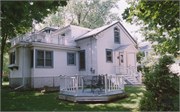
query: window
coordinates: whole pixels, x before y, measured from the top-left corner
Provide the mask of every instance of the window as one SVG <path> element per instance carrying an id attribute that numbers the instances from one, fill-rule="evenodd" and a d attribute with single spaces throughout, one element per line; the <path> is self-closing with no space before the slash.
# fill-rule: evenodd
<path id="1" fill-rule="evenodd" d="M 79 53 L 79 70 L 85 70 L 85 50 L 81 50 Z"/>
<path id="2" fill-rule="evenodd" d="M 110 49 L 106 49 L 106 62 L 113 62 L 112 54 L 112 50 Z"/>
<path id="3" fill-rule="evenodd" d="M 10 54 L 10 64 L 15 64 L 15 51 L 11 53 Z"/>
<path id="4" fill-rule="evenodd" d="M 67 65 L 76 65 L 76 53 L 67 53 Z"/>
<path id="5" fill-rule="evenodd" d="M 120 31 L 116 26 L 114 29 L 114 42 L 120 44 Z"/>
<path id="6" fill-rule="evenodd" d="M 36 50 L 36 67 L 41 68 L 53 68 L 53 51 L 46 51 L 40 50 Z"/>
<path id="7" fill-rule="evenodd" d="M 146 56 L 148 56 L 148 51 L 146 51 Z"/>
<path id="8" fill-rule="evenodd" d="M 62 34 L 61 35 L 61 36 L 65 36 L 65 33 L 64 33 Z"/>
<path id="9" fill-rule="evenodd" d="M 46 33 L 50 33 L 50 30 L 46 30 Z"/>

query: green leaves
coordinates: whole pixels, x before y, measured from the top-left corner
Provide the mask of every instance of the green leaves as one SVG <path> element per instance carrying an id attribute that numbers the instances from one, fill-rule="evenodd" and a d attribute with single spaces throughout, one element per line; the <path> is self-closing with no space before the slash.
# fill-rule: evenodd
<path id="1" fill-rule="evenodd" d="M 118 0 L 107 0 L 103 1 L 95 0 L 88 1 L 88 0 L 73 0 L 69 1 L 67 6 L 62 8 L 59 8 L 57 12 L 48 16 L 45 20 L 46 22 L 44 26 L 42 27 L 49 26 L 57 26 L 57 25 L 61 27 L 65 26 L 65 21 L 69 19 L 71 20 L 71 24 L 72 24 L 85 27 L 94 29 L 95 28 L 102 26 L 105 24 L 110 23 L 115 20 L 120 20 L 120 18 L 117 13 L 111 13 L 110 10 L 111 8 L 115 8 L 117 7 L 116 4 Z"/>
<path id="2" fill-rule="evenodd" d="M 140 110 L 143 111 L 178 111 L 179 109 L 178 105 L 179 105 L 178 101 L 174 97 L 178 98 L 179 100 L 179 78 L 176 73 L 172 73 L 168 67 L 170 65 L 175 62 L 172 56 L 162 56 L 164 57 L 160 58 L 158 63 L 153 66 L 152 65 L 153 71 L 145 71 L 144 78 L 146 79 L 142 82 L 146 85 L 146 92 L 144 92 L 144 95 L 140 102 Z M 152 104 L 153 102 L 153 106 Z"/>
<path id="3" fill-rule="evenodd" d="M 147 1 L 138 1 L 134 0 L 133 2 L 129 2 L 129 3 L 131 6 L 125 10 L 123 14 L 122 13 L 123 19 L 126 19 L 126 22 L 130 22 L 130 23 L 138 25 L 142 25 L 141 30 L 145 39 L 145 40 L 149 41 L 156 42 L 156 41 L 162 43 L 163 41 L 164 45 L 154 47 L 159 50 L 157 51 L 161 54 L 169 53 L 175 55 L 173 56 L 177 56 L 178 54 L 179 49 L 178 49 L 174 47 L 176 46 L 179 48 L 178 37 L 179 39 L 179 26 L 180 22 L 179 15 L 179 2 L 177 1 L 153 1 L 155 2 Z M 168 47 L 172 44 L 173 43 L 172 47 Z M 134 22 L 135 18 L 137 18 L 136 21 L 135 20 Z M 163 34 L 166 33 L 166 35 Z M 167 39 L 170 38 L 172 39 Z"/>

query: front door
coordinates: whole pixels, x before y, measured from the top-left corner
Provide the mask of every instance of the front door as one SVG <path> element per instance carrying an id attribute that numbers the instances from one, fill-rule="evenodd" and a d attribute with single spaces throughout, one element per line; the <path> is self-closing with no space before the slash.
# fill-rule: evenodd
<path id="1" fill-rule="evenodd" d="M 127 56 L 127 66 L 133 66 L 131 67 L 135 68 L 136 64 L 135 60 L 136 62 L 135 57 L 135 53 L 128 53 Z"/>
<path id="2" fill-rule="evenodd" d="M 123 57 L 123 53 L 119 52 L 116 52 L 116 74 L 122 74 L 123 72 L 123 62 L 124 64 Z"/>

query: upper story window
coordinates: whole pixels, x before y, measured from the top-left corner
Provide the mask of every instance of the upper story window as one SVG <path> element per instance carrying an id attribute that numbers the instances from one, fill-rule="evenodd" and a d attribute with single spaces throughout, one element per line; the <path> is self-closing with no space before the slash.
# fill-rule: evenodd
<path id="1" fill-rule="evenodd" d="M 67 65 L 76 65 L 76 53 L 67 53 Z"/>
<path id="2" fill-rule="evenodd" d="M 113 62 L 113 58 L 112 49 L 106 49 L 106 62 Z"/>
<path id="3" fill-rule="evenodd" d="M 40 50 L 36 50 L 36 67 L 39 68 L 53 68 L 53 51 L 48 51 Z"/>
<path id="4" fill-rule="evenodd" d="M 81 50 L 79 53 L 79 70 L 82 71 L 80 70 L 85 70 L 85 50 Z"/>
<path id="5" fill-rule="evenodd" d="M 114 42 L 120 44 L 120 31 L 116 26 L 114 29 Z"/>
<path id="6" fill-rule="evenodd" d="M 64 33 L 62 34 L 61 35 L 61 36 L 65 36 L 65 33 Z"/>
<path id="7" fill-rule="evenodd" d="M 46 30 L 46 33 L 50 33 L 50 30 Z"/>
<path id="8" fill-rule="evenodd" d="M 11 53 L 10 54 L 10 64 L 15 64 L 15 51 Z"/>

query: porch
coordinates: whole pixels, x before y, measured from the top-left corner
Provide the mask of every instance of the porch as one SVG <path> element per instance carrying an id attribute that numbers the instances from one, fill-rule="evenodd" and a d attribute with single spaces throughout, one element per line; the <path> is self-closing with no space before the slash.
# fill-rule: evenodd
<path id="1" fill-rule="evenodd" d="M 120 98 L 126 97 L 126 93 L 124 91 L 124 76 L 121 75 L 115 76 L 110 75 L 112 76 L 105 74 L 107 75 L 103 75 L 104 77 L 104 88 L 100 89 L 101 88 L 96 88 L 93 93 L 92 90 L 92 88 L 86 88 L 84 82 L 83 83 L 83 78 L 87 78 L 89 79 L 93 77 L 91 76 L 77 76 L 79 75 L 71 76 L 60 76 L 60 88 L 59 99 L 64 100 L 65 100 L 73 102 L 106 102 Z"/>

